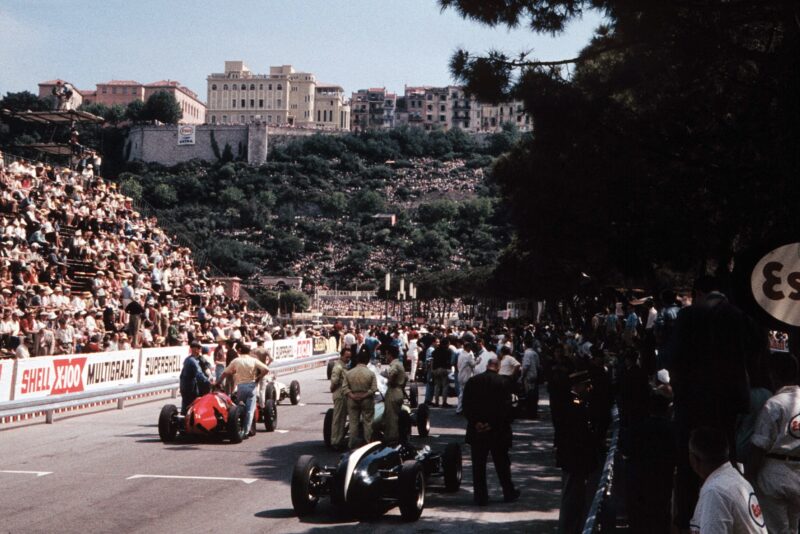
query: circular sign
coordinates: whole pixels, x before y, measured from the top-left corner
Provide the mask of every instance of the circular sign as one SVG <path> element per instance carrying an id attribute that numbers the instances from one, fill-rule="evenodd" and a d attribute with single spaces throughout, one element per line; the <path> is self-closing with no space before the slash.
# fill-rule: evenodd
<path id="1" fill-rule="evenodd" d="M 752 294 L 758 305 L 772 317 L 786 324 L 794 326 L 800 326 L 800 243 L 793 243 L 778 247 L 769 252 L 757 262 L 751 273 L 750 282 Z"/>

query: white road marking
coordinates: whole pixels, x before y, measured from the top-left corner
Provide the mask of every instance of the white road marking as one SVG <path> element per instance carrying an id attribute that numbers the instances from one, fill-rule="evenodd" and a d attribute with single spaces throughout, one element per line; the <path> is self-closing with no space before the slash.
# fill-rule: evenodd
<path id="1" fill-rule="evenodd" d="M 135 474 L 129 477 L 125 480 L 130 480 L 144 478 L 178 479 L 205 480 L 239 481 L 240 481 L 246 484 L 253 484 L 258 479 L 252 478 L 238 478 L 222 477 L 200 476 L 190 476 L 168 475 Z"/>
<path id="2" fill-rule="evenodd" d="M 279 433 L 284 434 L 289 432 L 289 430 L 281 429 L 276 429 L 275 432 Z"/>
<path id="3" fill-rule="evenodd" d="M 38 477 L 46 476 L 47 475 L 52 474 L 52 472 L 38 471 L 33 471 L 11 470 L 0 470 L 0 473 L 19 474 L 32 474 Z"/>
<path id="4" fill-rule="evenodd" d="M 306 406 L 306 404 L 304 403 L 298 403 L 298 406 Z"/>

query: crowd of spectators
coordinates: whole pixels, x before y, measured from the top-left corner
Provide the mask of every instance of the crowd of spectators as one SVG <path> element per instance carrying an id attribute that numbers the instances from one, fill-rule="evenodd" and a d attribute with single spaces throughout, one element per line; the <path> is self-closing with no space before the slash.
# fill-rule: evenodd
<path id="1" fill-rule="evenodd" d="M 74 168 L 53 166 L 6 156 L 0 158 L 0 307 L 0 350 L 3 356 L 24 357 L 186 344 L 195 339 L 211 343 L 218 337 L 254 339 L 271 326 L 268 314 L 249 310 L 246 302 L 227 297 L 223 285 L 194 267 L 190 250 L 174 243 L 153 218 L 145 217 L 135 210 L 131 199 L 94 172 L 93 164 L 84 159 Z"/>

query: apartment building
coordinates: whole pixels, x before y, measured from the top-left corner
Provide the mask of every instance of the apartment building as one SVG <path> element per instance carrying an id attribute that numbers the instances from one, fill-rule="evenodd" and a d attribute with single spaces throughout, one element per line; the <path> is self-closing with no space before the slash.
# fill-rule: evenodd
<path id="1" fill-rule="evenodd" d="M 262 121 L 269 125 L 317 128 L 318 123 L 327 125 L 328 129 L 349 129 L 349 110 L 343 96 L 344 90 L 337 86 L 317 83 L 315 75 L 307 72 L 296 72 L 291 65 L 271 66 L 268 74 L 255 74 L 241 61 L 226 61 L 224 73 L 213 73 L 207 77 L 208 89 L 208 99 L 207 122 L 214 124 L 243 124 Z M 323 107 L 318 110 L 324 112 L 317 121 L 316 99 L 318 95 L 323 99 Z"/>
<path id="2" fill-rule="evenodd" d="M 373 129 L 393 128 L 396 124 L 395 118 L 397 103 L 397 95 L 387 91 L 385 87 L 364 89 L 352 93 L 350 102 L 351 110 L 351 128 L 355 131 L 361 131 Z"/>
<path id="3" fill-rule="evenodd" d="M 145 101 L 152 95 L 159 92 L 166 92 L 174 96 L 183 113 L 181 123 L 188 124 L 203 124 L 205 121 L 206 111 L 206 107 L 199 98 L 197 94 L 187 88 L 176 81 L 170 80 L 163 80 L 143 85 L 143 98 Z"/>

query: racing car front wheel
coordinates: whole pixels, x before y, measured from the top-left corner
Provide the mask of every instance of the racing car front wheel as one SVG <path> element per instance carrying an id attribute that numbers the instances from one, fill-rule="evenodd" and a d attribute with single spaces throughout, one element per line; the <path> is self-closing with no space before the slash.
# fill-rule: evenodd
<path id="1" fill-rule="evenodd" d="M 424 508 L 426 491 L 425 482 L 424 471 L 420 462 L 412 460 L 407 460 L 402 465 L 398 480 L 399 492 L 399 505 L 401 516 L 405 521 L 416 521 L 421 515 Z"/>
<path id="2" fill-rule="evenodd" d="M 270 383 L 269 383 L 265 385 L 265 389 L 264 398 L 267 399 L 271 399 L 277 403 L 277 393 L 274 384 Z"/>
<path id="3" fill-rule="evenodd" d="M 267 432 L 273 432 L 277 427 L 277 405 L 273 399 L 268 398 L 265 405 L 264 410 L 264 420 L 265 428 Z"/>
<path id="4" fill-rule="evenodd" d="M 158 428 L 160 440 L 165 443 L 174 441 L 178 431 L 177 417 L 178 409 L 175 405 L 169 404 L 163 407 L 159 415 Z"/>
<path id="5" fill-rule="evenodd" d="M 246 409 L 242 406 L 234 405 L 229 408 L 227 424 L 227 436 L 232 443 L 239 443 L 243 441 L 248 431 L 245 427 L 246 415 Z"/>
<path id="6" fill-rule="evenodd" d="M 293 507 L 298 516 L 304 516 L 310 514 L 314 509 L 319 499 L 318 488 L 318 476 L 320 469 L 318 464 L 313 456 L 309 455 L 304 455 L 299 457 L 294 466 L 291 483 L 291 499 Z"/>
<path id="7" fill-rule="evenodd" d="M 420 437 L 428 437 L 430 430 L 430 422 L 429 409 L 426 404 L 422 404 L 418 406 L 416 414 L 416 421 L 418 433 Z"/>
<path id="8" fill-rule="evenodd" d="M 297 380 L 293 380 L 290 384 L 289 391 L 290 401 L 292 405 L 297 405 L 300 401 L 300 385 Z"/>
<path id="9" fill-rule="evenodd" d="M 442 463 L 444 482 L 446 491 L 451 492 L 457 491 L 460 487 L 462 479 L 462 453 L 460 445 L 456 443 L 451 443 L 446 446 L 443 456 Z"/>

